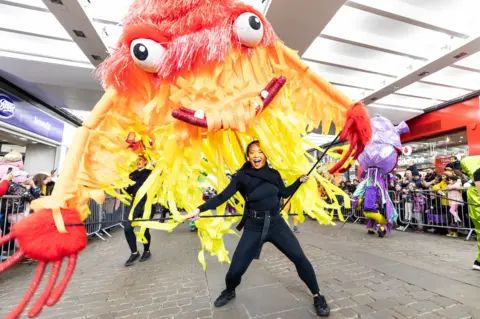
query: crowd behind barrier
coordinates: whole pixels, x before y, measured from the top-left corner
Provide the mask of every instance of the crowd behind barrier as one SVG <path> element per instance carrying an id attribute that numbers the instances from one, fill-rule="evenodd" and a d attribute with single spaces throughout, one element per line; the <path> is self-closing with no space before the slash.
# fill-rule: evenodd
<path id="1" fill-rule="evenodd" d="M 446 195 L 441 195 L 438 191 L 426 190 L 414 190 L 411 201 L 404 198 L 398 201 L 394 201 L 394 206 L 398 213 L 397 230 L 404 232 L 409 229 L 417 232 L 446 233 L 450 237 L 458 237 L 458 233 L 463 233 L 468 241 L 475 233 L 475 228 L 469 214 L 469 205 L 466 199 L 466 189 L 462 189 L 462 196 L 466 201 L 449 200 Z M 355 223 L 364 223 L 366 219 L 360 205 L 355 209 L 342 207 L 342 214 L 345 220 Z M 389 191 L 389 194 L 392 199 L 396 199 L 394 191 Z"/>

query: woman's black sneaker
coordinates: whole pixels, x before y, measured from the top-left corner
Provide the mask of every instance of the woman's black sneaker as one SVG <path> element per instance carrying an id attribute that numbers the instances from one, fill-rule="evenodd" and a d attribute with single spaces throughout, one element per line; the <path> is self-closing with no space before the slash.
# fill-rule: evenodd
<path id="1" fill-rule="evenodd" d="M 476 259 L 472 267 L 473 270 L 479 270 L 480 272 L 480 262 L 477 260 Z"/>
<path id="2" fill-rule="evenodd" d="M 138 252 L 136 253 L 132 253 L 128 260 L 125 263 L 125 267 L 128 267 L 134 264 L 136 260 L 138 260 L 140 258 L 140 254 Z"/>
<path id="3" fill-rule="evenodd" d="M 139 261 L 140 262 L 144 262 L 150 259 L 151 257 L 151 255 L 150 251 L 144 251 Z"/>
<path id="4" fill-rule="evenodd" d="M 328 317 L 330 313 L 330 309 L 328 305 L 324 296 L 323 295 L 319 295 L 314 297 L 314 305 L 316 312 L 317 315 L 323 317 Z"/>
<path id="5" fill-rule="evenodd" d="M 218 308 L 222 307 L 229 303 L 230 301 L 236 297 L 236 295 L 235 291 L 230 291 L 224 290 L 214 303 L 214 306 Z"/>

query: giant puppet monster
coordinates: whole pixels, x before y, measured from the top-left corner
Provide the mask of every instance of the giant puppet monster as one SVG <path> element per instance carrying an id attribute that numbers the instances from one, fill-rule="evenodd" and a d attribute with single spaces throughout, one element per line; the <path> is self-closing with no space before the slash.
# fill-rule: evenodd
<path id="1" fill-rule="evenodd" d="M 232 0 L 135 0 L 123 22 L 123 32 L 115 49 L 99 70 L 106 92 L 78 131 L 66 159 L 52 196 L 40 199 L 32 204 L 35 213 L 16 225 L 10 234 L 0 242 L 18 238 L 20 250 L 0 267 L 3 271 L 26 255 L 39 261 L 38 269 L 27 293 L 18 307 L 13 310 L 11 318 L 18 317 L 37 288 L 47 263 L 53 263 L 50 279 L 43 293 L 29 312 L 30 317 L 37 315 L 45 304 L 52 306 L 58 301 L 74 270 L 78 253 L 87 246 L 84 227 L 74 226 L 89 216 L 88 203 L 91 199 L 101 203 L 105 192 L 128 202 L 128 195 L 114 192 L 132 183 L 128 178 L 131 163 L 141 151 L 156 163 L 149 178 L 138 192 L 133 207 L 144 196 L 148 196 L 144 218 L 150 217 L 150 204 L 157 202 L 169 208 L 174 218 L 169 223 L 141 222 L 138 240 L 144 240 L 145 227 L 171 231 L 186 218 L 177 211 L 179 207 L 190 211 L 203 202 L 197 178 L 202 171 L 215 178 L 211 182 L 219 191 L 229 183 L 225 172 L 235 172 L 245 161 L 244 148 L 252 139 L 258 139 L 271 164 L 289 184 L 310 168 L 306 142 L 301 136 L 321 124 L 326 133 L 333 123 L 338 130 L 342 129 L 340 140 L 349 141 L 350 146 L 332 171 L 344 168 L 350 159 L 357 158 L 371 138 L 370 120 L 362 104 L 353 102 L 314 72 L 290 49 L 279 39 L 263 15 L 251 7 Z M 204 250 L 215 256 L 222 262 L 230 260 L 223 242 L 223 234 L 232 232 L 234 220 L 219 218 L 204 218 L 196 223 L 202 247 L 198 260 L 205 266 Z M 314 171 L 314 177 L 301 187 L 292 200 L 291 212 L 300 214 L 300 221 L 305 213 L 324 224 L 331 224 L 332 216 L 324 208 L 325 203 L 317 194 L 317 181 L 327 186 L 328 181 Z M 68 258 L 67 270 L 59 285 L 55 284 L 64 257 Z M 342 190 L 330 185 L 330 195 L 335 202 Z M 239 205 L 243 205 L 243 199 L 238 197 Z"/>
<path id="2" fill-rule="evenodd" d="M 389 233 L 397 219 L 398 215 L 388 193 L 389 175 L 397 166 L 398 158 L 401 153 L 401 146 L 400 135 L 409 132 L 409 128 L 405 122 L 400 123 L 396 128 L 387 118 L 379 116 L 375 116 L 371 121 L 373 135 L 371 141 L 360 155 L 358 161 L 363 170 L 363 180 L 357 188 L 353 196 L 357 201 L 361 199 L 363 214 L 368 219 L 367 226 L 368 231 L 372 234 L 375 230 L 380 237 L 384 237 L 386 233 Z"/>

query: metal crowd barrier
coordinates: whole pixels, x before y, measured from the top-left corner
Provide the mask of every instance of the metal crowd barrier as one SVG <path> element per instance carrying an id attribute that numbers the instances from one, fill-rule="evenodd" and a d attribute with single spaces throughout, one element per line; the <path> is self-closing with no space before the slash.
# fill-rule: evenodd
<path id="1" fill-rule="evenodd" d="M 121 221 L 127 208 L 115 198 L 111 197 L 107 197 L 103 205 L 98 204 L 91 200 L 89 206 L 91 213 L 84 221 L 86 230 L 88 236 L 96 236 L 105 241 L 104 234 L 111 237 L 107 230 L 121 225 Z M 20 197 L 16 196 L 4 196 L 0 198 L 0 236 L 8 234 L 12 226 L 30 214 L 28 203 Z M 15 239 L 9 242 L 0 246 L 0 263 L 16 252 L 18 248 Z"/>
<path id="2" fill-rule="evenodd" d="M 399 202 L 394 204 L 399 215 L 399 224 L 406 225 L 399 229 L 404 231 L 411 227 L 415 227 L 420 230 L 427 229 L 433 230 L 438 229 L 445 229 L 456 232 L 462 231 L 466 233 L 466 240 L 470 239 L 475 230 L 474 225 L 469 215 L 469 206 L 466 200 L 449 200 L 447 191 L 443 190 L 439 192 L 428 190 L 415 190 L 409 194 L 413 199 L 407 200 L 406 196 L 402 196 Z M 462 198 L 466 199 L 465 194 L 466 190 L 461 190 Z M 390 192 L 391 199 L 395 196 L 394 192 Z M 457 206 L 453 210 L 452 206 Z"/>
<path id="3" fill-rule="evenodd" d="M 4 196 L 0 198 L 0 236 L 7 235 L 10 231 L 10 227 L 21 220 L 27 216 L 24 212 L 19 210 L 26 205 L 25 201 L 19 196 Z M 18 248 L 14 239 L 0 246 L 0 262 L 6 260 L 10 255 L 15 253 Z"/>

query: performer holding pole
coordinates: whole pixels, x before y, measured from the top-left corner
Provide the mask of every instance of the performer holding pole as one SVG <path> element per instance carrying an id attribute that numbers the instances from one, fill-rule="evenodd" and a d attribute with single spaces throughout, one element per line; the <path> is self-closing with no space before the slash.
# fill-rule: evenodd
<path id="1" fill-rule="evenodd" d="M 198 218 L 200 213 L 218 207 L 239 191 L 246 200 L 244 216 L 237 229 L 241 230 L 245 224 L 245 229 L 233 256 L 232 262 L 226 277 L 226 288 L 217 299 L 214 304 L 217 308 L 224 306 L 236 297 L 235 290 L 240 283 L 243 275 L 253 260 L 259 257 L 263 243 L 270 242 L 274 245 L 294 263 L 300 277 L 306 284 L 313 295 L 314 305 L 317 315 L 322 316 L 329 316 L 330 310 L 324 296 L 320 292 L 314 270 L 310 262 L 305 255 L 297 239 L 281 216 L 280 211 L 282 202 L 280 198 L 287 198 L 292 195 L 299 186 L 308 180 L 308 176 L 303 176 L 290 186 L 286 188 L 279 172 L 269 167 L 266 162 L 267 160 L 258 141 L 253 141 L 247 147 L 246 153 L 248 160 L 233 179 L 223 192 L 208 201 L 189 214 L 188 218 L 194 220 Z"/>
<path id="2" fill-rule="evenodd" d="M 143 217 L 147 198 L 146 196 L 139 201 L 134 210 L 132 220 L 125 221 L 123 222 L 125 237 L 131 252 L 129 259 L 125 262 L 125 266 L 127 267 L 132 265 L 140 258 L 139 262 L 144 262 L 151 258 L 150 247 L 151 237 L 149 229 L 146 230 L 144 235 L 147 241 L 144 245 L 144 250 L 141 256 L 137 249 L 136 237 L 132 223 L 135 219 Z M 147 179 L 152 171 L 146 168 L 148 161 L 144 155 L 139 155 L 136 164 L 137 170 L 136 170 L 130 174 L 130 179 L 136 183 L 127 188 L 126 191 L 132 198 L 132 203 L 134 202 L 137 192 Z M 129 212 L 127 209 L 126 215 L 124 219 L 127 220 Z M 153 206 L 151 216 L 155 215 Z"/>

